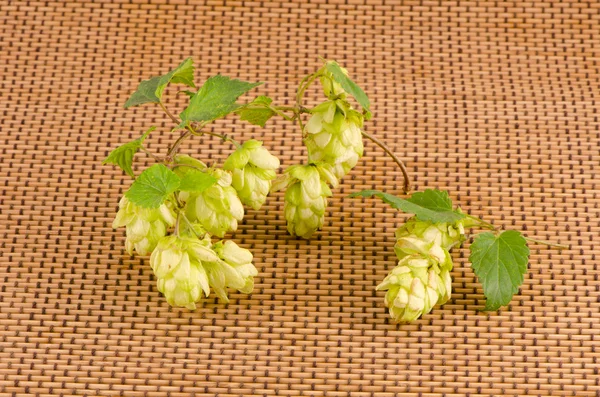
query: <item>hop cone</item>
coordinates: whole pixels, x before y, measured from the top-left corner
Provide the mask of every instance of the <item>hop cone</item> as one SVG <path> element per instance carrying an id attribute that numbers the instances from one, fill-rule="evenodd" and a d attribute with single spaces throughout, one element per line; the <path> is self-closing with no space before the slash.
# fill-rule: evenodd
<path id="1" fill-rule="evenodd" d="M 180 198 L 187 203 L 186 216 L 193 222 L 198 221 L 206 231 L 212 235 L 223 237 L 226 232 L 237 230 L 238 221 L 242 221 L 244 214 L 244 209 L 235 189 L 231 186 L 232 180 L 231 174 L 225 171 L 217 169 L 208 169 L 206 170 L 219 180 L 217 183 L 200 193 L 180 192 Z"/>
<path id="2" fill-rule="evenodd" d="M 195 303 L 200 302 L 202 291 L 207 297 L 210 292 L 209 278 L 204 266 L 205 262 L 214 262 L 219 260 L 218 256 L 201 240 L 194 238 L 172 235 L 161 239 L 150 257 L 150 264 L 157 279 L 158 290 L 163 293 L 169 304 L 173 306 L 184 307 L 192 310 L 196 308 Z"/>
<path id="3" fill-rule="evenodd" d="M 202 297 L 202 292 L 208 297 L 211 286 L 219 298 L 228 302 L 226 289 L 230 287 L 246 293 L 252 292 L 253 284 L 252 277 L 258 273 L 251 262 L 252 256 L 248 251 L 239 247 L 233 242 L 220 242 L 211 247 L 209 237 L 202 240 L 189 237 L 180 237 L 173 235 L 160 240 L 150 259 L 151 266 L 157 278 L 157 287 L 165 296 L 169 304 L 173 306 L 184 307 L 193 310 Z"/>
<path id="4" fill-rule="evenodd" d="M 334 80 L 333 75 L 324 68 L 322 69 L 323 73 L 321 77 L 320 76 L 320 81 L 325 95 L 330 98 L 334 98 L 338 97 L 345 98 L 346 92 L 339 83 Z M 340 67 L 340 68 L 345 75 L 348 76 L 348 72 L 346 68 Z"/>
<path id="5" fill-rule="evenodd" d="M 253 256 L 249 250 L 240 247 L 232 241 L 220 241 L 213 245 L 213 249 L 221 261 L 227 265 L 235 270 L 240 278 L 228 278 L 227 273 L 220 264 L 213 265 L 209 265 L 209 275 L 210 283 L 218 297 L 226 302 L 228 301 L 225 288 L 230 287 L 234 288 L 243 293 L 251 293 L 254 286 L 254 281 L 253 277 L 258 275 L 258 271 L 252 262 Z"/>
<path id="6" fill-rule="evenodd" d="M 258 210 L 264 203 L 271 187 L 271 182 L 276 176 L 275 170 L 279 168 L 280 163 L 278 158 L 270 154 L 268 150 L 262 146 L 262 142 L 254 140 L 248 140 L 232 154 L 227 159 L 224 164 L 224 169 L 232 172 L 232 186 L 237 192 L 242 203 L 256 210 Z"/>
<path id="7" fill-rule="evenodd" d="M 449 272 L 452 266 L 449 255 L 444 263 L 439 263 L 436 258 L 418 254 L 413 254 L 400 260 L 398 264 L 388 275 L 381 284 L 377 286 L 377 290 L 387 290 L 385 297 L 385 303 L 392 318 L 399 323 L 406 323 L 414 321 L 422 315 L 430 312 L 434 305 L 444 303 L 449 299 L 451 291 L 451 278 Z"/>
<path id="8" fill-rule="evenodd" d="M 464 228 L 464 221 L 460 221 L 455 223 L 435 223 L 417 220 L 415 216 L 406 221 L 404 225 L 397 229 L 395 233 L 396 239 L 400 240 L 405 237 L 413 236 L 426 242 L 438 245 L 447 250 L 449 250 L 454 246 L 463 242 L 465 233 Z"/>
<path id="9" fill-rule="evenodd" d="M 175 216 L 170 203 L 166 203 L 155 209 L 142 208 L 131 202 L 124 195 L 120 201 L 118 211 L 112 225 L 113 228 L 126 226 L 126 242 L 125 244 L 127 252 L 132 256 L 134 251 L 141 255 L 148 255 L 153 251 L 157 244 L 159 239 L 165 236 L 167 232 L 167 228 L 175 224 Z"/>
<path id="10" fill-rule="evenodd" d="M 331 191 L 327 185 L 321 178 L 319 170 L 317 165 L 295 165 L 287 168 L 282 178 L 274 183 L 273 190 L 280 190 L 287 187 L 285 198 L 285 204 L 284 209 L 288 232 L 292 235 L 301 237 L 307 239 L 317 230 L 323 226 L 325 210 L 327 205 L 327 197 L 332 195 Z"/>
<path id="11" fill-rule="evenodd" d="M 317 163 L 321 162 L 329 165 L 333 174 L 340 179 L 354 167 L 363 154 L 362 128 L 363 116 L 354 110 L 344 101 L 338 100 L 324 102 L 313 109 L 311 117 L 305 129 L 308 134 L 305 140 L 309 155 L 310 162 Z"/>

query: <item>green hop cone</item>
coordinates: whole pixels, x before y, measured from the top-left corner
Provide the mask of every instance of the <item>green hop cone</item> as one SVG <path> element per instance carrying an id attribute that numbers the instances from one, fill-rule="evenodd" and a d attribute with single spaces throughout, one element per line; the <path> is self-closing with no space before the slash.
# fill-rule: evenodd
<path id="1" fill-rule="evenodd" d="M 271 154 L 267 149 L 262 146 L 262 142 L 253 139 L 247 141 L 233 153 L 228 157 L 224 164 L 224 169 L 232 172 L 232 186 L 237 192 L 242 203 L 257 211 L 264 203 L 271 187 L 271 181 L 276 178 L 275 170 L 279 168 L 280 164 L 279 159 Z"/>
<path id="2" fill-rule="evenodd" d="M 131 255 L 135 252 L 140 255 L 148 255 L 153 251 L 157 244 L 159 239 L 166 235 L 168 227 L 174 226 L 175 222 L 175 215 L 171 203 L 167 202 L 156 209 L 151 209 L 143 208 L 131 202 L 124 195 L 119 202 L 119 209 L 111 226 L 114 228 L 126 226 L 126 251 Z"/>
<path id="3" fill-rule="evenodd" d="M 388 275 L 381 284 L 377 286 L 377 290 L 386 290 L 385 303 L 392 318 L 398 323 L 408 323 L 418 319 L 421 315 L 429 313 L 436 304 L 443 304 L 449 299 L 451 291 L 451 279 L 447 263 L 441 265 L 435 258 L 414 254 L 400 260 L 398 264 Z"/>
<path id="4" fill-rule="evenodd" d="M 462 220 L 455 223 L 434 223 L 426 221 L 421 221 L 412 216 L 400 227 L 395 232 L 396 239 L 400 240 L 405 237 L 416 237 L 428 243 L 432 243 L 440 246 L 446 250 L 450 250 L 453 246 L 461 244 L 465 239 L 465 234 L 464 221 Z"/>
<path id="5" fill-rule="evenodd" d="M 157 279 L 157 287 L 164 295 L 170 305 L 180 307 L 185 307 L 191 310 L 195 309 L 197 304 L 202 298 L 202 291 L 205 296 L 209 296 L 211 287 L 221 300 L 228 303 L 227 288 L 233 288 L 244 293 L 250 293 L 254 287 L 253 279 L 258 273 L 252 262 L 252 255 L 248 250 L 241 248 L 231 241 L 221 241 L 211 246 L 210 238 L 207 234 L 203 239 L 192 237 L 179 237 L 175 235 L 171 235 L 160 240 L 150 259 L 150 263 Z"/>
<path id="6" fill-rule="evenodd" d="M 219 297 L 219 298 L 227 302 L 228 300 L 225 288 L 230 287 L 234 288 L 243 293 L 251 293 L 254 286 L 254 277 L 258 275 L 258 271 L 252 262 L 253 256 L 249 250 L 240 247 L 232 241 L 220 241 L 214 244 L 212 248 L 222 262 L 228 266 L 227 270 L 222 270 L 222 267 L 215 266 L 209 273 L 212 288 Z M 229 267 L 234 269 L 239 277 L 225 277 L 228 273 Z"/>
<path id="7" fill-rule="evenodd" d="M 158 290 L 164 295 L 170 305 L 180 307 L 185 307 L 191 310 L 196 308 L 195 304 L 201 300 L 203 291 L 206 297 L 210 292 L 209 276 L 205 268 L 205 263 L 218 262 L 219 258 L 205 241 L 190 237 L 179 237 L 174 235 L 161 238 L 150 258 L 150 264 L 157 279 Z"/>
<path id="8" fill-rule="evenodd" d="M 363 116 L 349 106 L 347 102 L 340 100 L 323 102 L 312 110 L 312 115 L 305 128 L 307 135 L 304 141 L 308 150 L 310 163 L 324 163 L 329 165 L 332 173 L 339 179 L 346 175 L 357 163 L 362 156 L 364 150 L 361 130 L 363 123 Z"/>
<path id="9" fill-rule="evenodd" d="M 200 193 L 180 192 L 179 197 L 186 203 L 186 216 L 193 222 L 199 222 L 206 231 L 212 235 L 222 237 L 229 231 L 233 231 L 237 230 L 238 222 L 242 220 L 244 215 L 244 209 L 235 189 L 231 186 L 232 180 L 232 175 L 228 172 L 218 169 L 209 169 L 205 170 L 216 178 L 218 182 Z"/>
<path id="10" fill-rule="evenodd" d="M 306 239 L 310 238 L 312 234 L 323 226 L 324 222 L 324 216 L 327 204 L 327 197 L 332 195 L 331 190 L 322 179 L 317 165 L 312 164 L 310 165 L 294 165 L 289 167 L 285 170 L 284 175 L 273 184 L 272 190 L 276 191 L 286 188 L 285 201 L 284 209 L 288 232 L 294 236 L 299 236 Z"/>
<path id="11" fill-rule="evenodd" d="M 345 98 L 346 94 L 345 90 L 342 87 L 333 77 L 331 73 L 327 71 L 325 67 L 321 68 L 322 74 L 320 77 L 320 81 L 325 95 L 330 98 Z M 348 72 L 346 68 L 340 67 L 341 71 L 348 77 Z"/>

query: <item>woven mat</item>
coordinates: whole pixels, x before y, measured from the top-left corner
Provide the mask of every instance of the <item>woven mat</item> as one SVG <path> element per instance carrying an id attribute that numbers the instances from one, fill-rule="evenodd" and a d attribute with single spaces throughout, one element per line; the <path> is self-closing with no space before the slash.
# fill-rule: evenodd
<path id="1" fill-rule="evenodd" d="M 0 395 L 202 396 L 599 396 L 600 285 L 598 265 L 599 187 L 600 7 L 596 2 L 331 1 L 306 2 L 164 2 L 142 0 L 83 2 L 0 1 L 1 147 L 2 167 L 0 281 Z M 196 60 L 198 81 L 218 73 L 250 81 L 267 82 L 254 92 L 275 97 L 279 105 L 292 104 L 298 80 L 320 66 L 319 56 L 340 61 L 371 97 L 374 118 L 364 128 L 384 141 L 406 162 L 415 190 L 446 188 L 457 205 L 499 226 L 523 231 L 527 236 L 568 244 L 563 251 L 534 244 L 525 282 L 509 306 L 495 313 L 483 313 L 483 293 L 467 261 L 468 249 L 453 249 L 453 299 L 413 324 L 399 326 L 389 321 L 381 294 L 373 289 L 395 264 L 393 232 L 407 217 L 373 200 L 349 199 L 348 193 L 369 187 L 401 194 L 402 175 L 380 149 L 368 142 L 364 158 L 334 193 L 323 230 L 310 241 L 293 239 L 286 234 L 282 194 L 272 195 L 263 209 L 249 212 L 232 239 L 253 251 L 259 274 L 253 295 L 233 293 L 227 306 L 210 296 L 196 311 L 170 308 L 158 290 L 147 260 L 124 253 L 124 231 L 110 228 L 120 197 L 131 181 L 118 170 L 100 163 L 114 146 L 136 137 L 152 124 L 159 127 L 147 147 L 162 153 L 175 136 L 167 119 L 152 105 L 124 110 L 122 105 L 141 79 L 164 73 L 190 55 Z M 298 128 L 279 118 L 263 129 L 230 118 L 211 127 L 213 132 L 233 134 L 237 139 L 261 138 L 287 166 L 304 160 Z M 213 162 L 222 160 L 232 148 L 209 137 L 189 141 L 182 150 Z M 317 99 L 317 90 L 307 93 L 308 104 Z"/>

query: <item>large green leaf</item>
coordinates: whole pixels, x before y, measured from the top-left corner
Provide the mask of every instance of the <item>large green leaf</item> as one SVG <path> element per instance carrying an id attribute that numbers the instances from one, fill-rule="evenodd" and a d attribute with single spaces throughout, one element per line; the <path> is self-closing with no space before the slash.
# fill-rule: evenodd
<path id="1" fill-rule="evenodd" d="M 524 281 L 524 275 L 527 271 L 529 252 L 525 238 L 517 231 L 510 230 L 503 232 L 497 236 L 489 232 L 478 235 L 470 247 L 471 253 L 469 257 L 473 269 L 483 287 L 484 294 L 487 298 L 484 310 L 493 311 L 509 303 Z"/>
<path id="2" fill-rule="evenodd" d="M 195 87 L 193 80 L 193 76 L 194 70 L 192 58 L 187 58 L 176 68 L 164 75 L 151 78 L 151 79 L 142 81 L 139 85 L 137 89 L 130 97 L 123 107 L 127 108 L 147 103 L 160 103 L 162 98 L 162 94 L 169 83 L 179 83 L 191 87 Z"/>
<path id="3" fill-rule="evenodd" d="M 133 183 L 129 190 L 124 194 L 130 201 L 139 206 L 145 208 L 157 208 L 174 192 L 180 187 L 180 178 L 172 171 L 163 164 L 156 164 L 143 171 L 140 175 Z"/>
<path id="4" fill-rule="evenodd" d="M 149 129 L 139 138 L 122 145 L 113 150 L 103 162 L 102 164 L 113 164 L 117 165 L 130 176 L 134 177 L 132 166 L 134 156 L 141 147 L 144 141 L 149 134 L 157 128 L 153 126 Z"/>
<path id="5" fill-rule="evenodd" d="M 464 218 L 465 214 L 452 210 L 452 205 L 451 200 L 449 208 L 442 204 L 443 196 L 450 200 L 446 192 L 435 190 L 427 190 L 419 194 L 415 193 L 413 196 L 417 195 L 413 202 L 412 196 L 410 199 L 405 199 L 389 194 L 374 190 L 363 190 L 363 191 L 352 193 L 349 197 L 378 197 L 395 208 L 414 215 L 421 221 L 427 221 L 435 223 L 454 223 Z"/>
<path id="6" fill-rule="evenodd" d="M 261 82 L 255 83 L 246 82 L 220 75 L 217 75 L 209 78 L 193 97 L 192 96 L 188 106 L 180 115 L 182 121 L 181 126 L 183 127 L 192 122 L 210 121 L 225 116 L 241 106 L 234 102 L 243 94 L 261 84 Z"/>

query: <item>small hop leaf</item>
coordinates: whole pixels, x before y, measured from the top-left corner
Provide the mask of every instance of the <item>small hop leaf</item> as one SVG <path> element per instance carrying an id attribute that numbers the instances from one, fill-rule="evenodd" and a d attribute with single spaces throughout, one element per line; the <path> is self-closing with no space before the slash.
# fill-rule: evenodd
<path id="1" fill-rule="evenodd" d="M 221 75 L 217 75 L 209 78 L 195 95 L 191 97 L 189 105 L 180 115 L 182 121 L 181 128 L 192 122 L 211 121 L 224 116 L 239 108 L 241 106 L 235 103 L 239 96 L 263 83 L 251 83 L 234 79 Z"/>
<path id="2" fill-rule="evenodd" d="M 353 81 L 345 74 L 339 64 L 334 61 L 328 61 L 325 65 L 326 70 L 330 73 L 335 81 L 340 84 L 344 91 L 353 96 L 366 112 L 365 118 L 368 120 L 371 116 L 370 109 L 370 101 L 364 91 Z"/>
<path id="3" fill-rule="evenodd" d="M 276 114 L 268 106 L 272 103 L 272 99 L 266 96 L 259 96 L 248 104 L 240 108 L 236 111 L 240 116 L 241 120 L 244 120 L 258 126 L 265 127 L 266 122 Z"/>
<path id="4" fill-rule="evenodd" d="M 466 217 L 465 214 L 452 209 L 452 203 L 446 191 L 436 190 L 427 190 L 423 192 L 413 194 L 412 198 L 406 199 L 399 198 L 393 195 L 374 190 L 363 190 L 363 191 L 352 193 L 349 197 L 370 197 L 375 196 L 380 198 L 386 203 L 390 204 L 393 208 L 401 210 L 407 213 L 414 214 L 420 221 L 427 221 L 435 223 L 454 223 Z"/>
<path id="5" fill-rule="evenodd" d="M 193 76 L 194 70 L 192 58 L 188 58 L 181 63 L 178 67 L 166 74 L 161 76 L 157 76 L 150 79 L 142 81 L 139 85 L 137 89 L 130 97 L 123 107 L 127 108 L 147 103 L 160 103 L 162 98 L 162 94 L 169 83 L 179 83 L 194 88 Z"/>
<path id="6" fill-rule="evenodd" d="M 135 204 L 143 208 L 157 208 L 164 203 L 168 196 L 175 192 L 180 187 L 180 178 L 171 170 L 162 164 L 155 164 L 144 171 L 133 183 L 129 190 L 125 193 L 125 197 Z"/>
<path id="7" fill-rule="evenodd" d="M 132 166 L 134 156 L 141 147 L 144 141 L 149 134 L 157 128 L 153 126 L 149 129 L 139 138 L 122 145 L 113 150 L 109 155 L 101 164 L 114 164 L 118 166 L 130 176 L 134 177 Z"/>
<path id="8" fill-rule="evenodd" d="M 524 275 L 527 270 L 529 251 L 525 238 L 518 231 L 511 230 L 503 232 L 497 236 L 490 232 L 481 234 L 476 238 L 470 248 L 471 252 L 469 259 L 472 264 L 472 268 L 482 284 L 484 293 L 487 299 L 484 311 L 493 311 L 509 303 L 524 281 Z"/>

